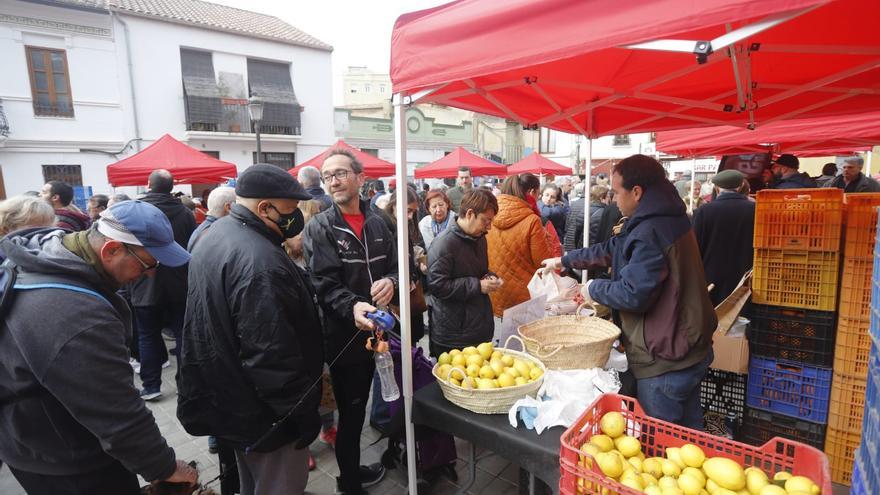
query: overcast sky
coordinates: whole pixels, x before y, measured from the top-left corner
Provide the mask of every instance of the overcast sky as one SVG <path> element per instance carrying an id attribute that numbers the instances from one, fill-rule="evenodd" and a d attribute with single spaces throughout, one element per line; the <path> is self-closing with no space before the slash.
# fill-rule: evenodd
<path id="1" fill-rule="evenodd" d="M 332 55 L 334 79 L 334 103 L 340 103 L 341 92 L 338 77 L 350 65 L 366 66 L 376 72 L 387 73 L 389 67 L 390 41 L 393 25 L 398 16 L 407 12 L 428 8 L 445 3 L 450 0 L 383 0 L 375 1 L 353 0 L 297 0 L 293 1 L 269 0 L 208 0 L 213 2 L 275 16 L 334 47 Z"/>

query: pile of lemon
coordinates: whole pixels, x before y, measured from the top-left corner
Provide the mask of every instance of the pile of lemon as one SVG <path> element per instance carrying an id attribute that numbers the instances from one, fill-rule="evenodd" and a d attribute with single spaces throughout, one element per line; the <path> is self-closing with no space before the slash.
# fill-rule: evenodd
<path id="1" fill-rule="evenodd" d="M 665 448 L 665 457 L 644 457 L 639 439 L 624 434 L 626 425 L 625 417 L 620 412 L 610 412 L 603 415 L 600 421 L 601 434 L 593 435 L 588 442 L 582 445 L 579 463 L 585 468 L 592 468 L 594 462 L 605 475 L 634 490 L 650 495 L 820 495 L 821 488 L 806 476 L 794 476 L 784 471 L 776 473 L 771 481 L 760 468 L 750 467 L 745 469 L 735 461 L 722 457 L 707 458 L 702 448 L 692 444 Z M 579 492 L 600 492 L 599 487 L 591 487 L 589 481 L 578 479 Z"/>
<path id="2" fill-rule="evenodd" d="M 438 358 L 438 364 L 436 370 L 436 376 L 445 381 L 449 377 L 449 383 L 467 389 L 494 389 L 525 385 L 539 379 L 543 374 L 541 367 L 532 360 L 518 358 L 495 349 L 492 343 L 486 342 L 475 347 L 471 346 L 442 353 Z"/>

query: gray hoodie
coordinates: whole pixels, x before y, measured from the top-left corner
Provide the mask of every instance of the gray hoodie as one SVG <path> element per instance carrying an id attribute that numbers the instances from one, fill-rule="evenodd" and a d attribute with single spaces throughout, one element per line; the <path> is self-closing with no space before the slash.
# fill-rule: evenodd
<path id="1" fill-rule="evenodd" d="M 0 325 L 0 459 L 19 470 L 48 475 L 80 474 L 102 468 L 117 459 L 128 469 L 149 481 L 165 479 L 175 471 L 175 454 L 162 437 L 151 413 L 145 406 L 134 386 L 127 345 L 131 332 L 131 315 L 126 303 L 102 282 L 97 272 L 87 263 L 64 247 L 61 241 L 64 231 L 38 230 L 0 240 L 0 250 L 20 268 L 19 284 L 53 281 L 75 285 L 100 293 L 102 297 L 66 289 L 16 290 L 12 304 Z"/>

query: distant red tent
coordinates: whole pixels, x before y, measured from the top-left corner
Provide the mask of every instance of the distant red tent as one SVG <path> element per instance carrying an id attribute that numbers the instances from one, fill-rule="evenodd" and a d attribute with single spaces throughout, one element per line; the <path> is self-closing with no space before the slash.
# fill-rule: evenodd
<path id="1" fill-rule="evenodd" d="M 737 127 L 725 126 L 658 132 L 656 136 L 656 148 L 666 153 L 684 156 L 705 156 L 762 152 L 789 153 L 802 155 L 839 154 L 866 150 L 880 143 L 880 111 L 843 116 L 823 117 L 778 121 L 750 130 Z"/>
<path id="2" fill-rule="evenodd" d="M 167 133 L 158 140 L 137 154 L 107 166 L 108 181 L 113 187 L 126 186 L 142 186 L 147 184 L 149 174 L 156 169 L 165 169 L 171 172 L 176 184 L 209 184 L 220 183 L 237 176 L 237 169 L 235 164 L 214 158 L 177 140 Z"/>
<path id="3" fill-rule="evenodd" d="M 481 157 L 470 152 L 461 147 L 457 147 L 456 149 L 444 157 L 425 166 L 416 169 L 415 174 L 415 178 L 419 179 L 428 178 L 448 178 L 457 177 L 459 167 L 465 166 L 470 168 L 472 177 L 487 176 L 504 176 L 508 173 L 505 165 L 494 162 Z"/>
<path id="4" fill-rule="evenodd" d="M 312 166 L 320 170 L 326 157 L 332 149 L 346 149 L 352 152 L 364 166 L 364 175 L 370 178 L 375 178 L 391 176 L 395 174 L 395 164 L 378 158 L 348 144 L 341 139 L 333 145 L 318 155 L 304 162 L 289 170 L 292 175 L 296 176 L 301 169 L 306 166 Z"/>
<path id="5" fill-rule="evenodd" d="M 521 160 L 511 165 L 507 169 L 507 174 L 510 175 L 522 173 L 526 173 L 552 175 L 573 175 L 572 169 L 547 158 L 538 153 L 533 152 Z"/>

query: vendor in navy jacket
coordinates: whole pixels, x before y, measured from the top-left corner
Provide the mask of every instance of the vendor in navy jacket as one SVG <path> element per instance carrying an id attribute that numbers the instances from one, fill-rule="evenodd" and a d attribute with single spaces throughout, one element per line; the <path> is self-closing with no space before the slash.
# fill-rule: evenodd
<path id="1" fill-rule="evenodd" d="M 669 181 L 661 164 L 648 156 L 634 155 L 618 163 L 613 169 L 612 184 L 619 208 L 626 218 L 619 234 L 602 243 L 568 253 L 564 257 L 544 260 L 547 269 L 585 269 L 612 268 L 612 279 L 589 280 L 582 291 L 585 298 L 612 308 L 615 322 L 620 326 L 630 368 L 636 380 L 638 401 L 650 416 L 695 429 L 703 429 L 702 409 L 700 405 L 700 384 L 712 360 L 712 334 L 717 325 L 717 318 L 709 298 L 699 250 L 684 204 Z"/>

